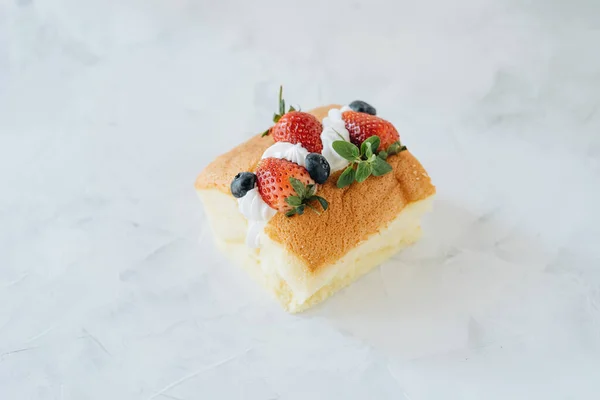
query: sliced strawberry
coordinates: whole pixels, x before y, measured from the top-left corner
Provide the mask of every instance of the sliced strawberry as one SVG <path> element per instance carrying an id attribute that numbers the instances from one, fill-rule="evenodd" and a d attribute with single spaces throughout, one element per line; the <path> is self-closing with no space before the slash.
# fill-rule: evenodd
<path id="1" fill-rule="evenodd" d="M 349 133 L 351 142 L 359 147 L 366 139 L 372 136 L 378 136 L 380 140 L 379 151 L 388 149 L 388 147 L 394 143 L 399 141 L 399 135 L 397 130 L 390 122 L 376 116 L 364 113 L 353 111 L 347 111 L 342 113 L 342 118 Z"/>
<path id="2" fill-rule="evenodd" d="M 309 113 L 298 111 L 292 111 L 283 115 L 269 131 L 275 141 L 282 142 L 289 142 L 293 144 L 300 144 L 311 153 L 321 153 L 323 146 L 320 136 L 323 128 L 321 122 L 315 117 Z"/>
<path id="3" fill-rule="evenodd" d="M 256 173 L 258 190 L 263 200 L 272 208 L 289 216 L 297 213 L 302 214 L 306 205 L 313 208 L 309 203 L 314 200 L 318 201 L 322 205 L 323 209 L 327 209 L 327 202 L 318 196 L 315 196 L 317 186 L 305 168 L 295 163 L 284 159 L 272 158 L 266 158 L 261 160 L 257 168 Z"/>

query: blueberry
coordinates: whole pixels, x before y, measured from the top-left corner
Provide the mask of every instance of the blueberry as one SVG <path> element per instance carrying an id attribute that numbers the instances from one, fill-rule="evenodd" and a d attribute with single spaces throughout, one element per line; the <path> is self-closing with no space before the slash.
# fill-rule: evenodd
<path id="1" fill-rule="evenodd" d="M 246 195 L 247 192 L 255 187 L 257 178 L 255 174 L 250 172 L 241 172 L 236 175 L 231 184 L 230 188 L 232 193 L 235 198 L 240 198 Z"/>
<path id="2" fill-rule="evenodd" d="M 316 183 L 321 184 L 326 181 L 330 174 L 330 166 L 328 162 L 325 157 L 320 154 L 316 153 L 309 153 L 306 157 L 305 161 L 308 172 L 311 177 Z"/>
<path id="3" fill-rule="evenodd" d="M 353 110 L 357 112 L 367 113 L 368 114 L 372 115 L 376 115 L 376 110 L 374 107 L 367 103 L 363 101 L 359 100 L 355 100 L 349 104 L 349 107 Z"/>

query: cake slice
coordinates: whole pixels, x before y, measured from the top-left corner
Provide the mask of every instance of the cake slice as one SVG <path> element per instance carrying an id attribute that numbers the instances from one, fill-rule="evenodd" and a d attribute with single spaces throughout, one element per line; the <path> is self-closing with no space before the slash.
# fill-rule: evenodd
<path id="1" fill-rule="evenodd" d="M 398 134 L 390 123 L 374 116 L 370 109 L 361 109 L 360 104 L 351 108 L 333 105 L 317 108 L 307 113 L 284 113 L 282 107 L 267 135 L 258 135 L 220 156 L 207 166 L 196 180 L 195 187 L 202 201 L 218 247 L 225 254 L 255 277 L 290 312 L 303 311 L 319 303 L 386 260 L 398 251 L 420 239 L 420 218 L 430 209 L 435 189 L 427 173 L 416 158 L 397 141 L 390 144 Z M 381 133 L 378 140 L 370 138 L 369 150 L 362 143 L 369 137 L 371 128 Z M 354 162 L 343 150 L 354 151 L 363 150 Z M 306 158 L 308 154 L 321 163 L 316 167 Z"/>

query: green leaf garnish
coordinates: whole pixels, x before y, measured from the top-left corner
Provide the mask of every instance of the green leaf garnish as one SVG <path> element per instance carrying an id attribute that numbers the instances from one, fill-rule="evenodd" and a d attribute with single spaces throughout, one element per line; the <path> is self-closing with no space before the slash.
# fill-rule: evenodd
<path id="1" fill-rule="evenodd" d="M 306 186 L 300 181 L 294 177 L 290 177 L 289 180 L 294 190 L 297 194 L 299 198 L 300 199 L 301 199 L 306 196 L 307 190 Z"/>
<path id="2" fill-rule="evenodd" d="M 360 183 L 364 181 L 370 176 L 372 172 L 372 168 L 371 164 L 367 161 L 360 161 L 356 170 L 356 181 Z"/>
<path id="3" fill-rule="evenodd" d="M 374 155 L 373 152 L 373 150 L 370 143 L 367 143 L 366 148 L 364 153 L 366 158 L 369 159 Z"/>
<path id="4" fill-rule="evenodd" d="M 290 205 L 296 207 L 301 205 L 302 203 L 302 199 L 298 196 L 290 196 L 285 199 L 285 201 Z"/>
<path id="5" fill-rule="evenodd" d="M 392 166 L 382 159 L 383 158 L 376 157 L 372 164 L 372 172 L 373 176 L 381 176 L 386 174 L 392 171 Z"/>
<path id="6" fill-rule="evenodd" d="M 315 195 L 317 188 L 317 186 L 313 184 L 305 185 L 299 180 L 290 176 L 289 181 L 296 194 L 296 195 L 289 196 L 285 199 L 286 203 L 293 208 L 285 213 L 288 218 L 296 214 L 303 215 L 306 205 L 319 215 L 321 214 L 318 211 L 310 202 L 316 201 L 320 204 L 324 211 L 326 211 L 328 207 L 328 203 L 324 198 Z"/>
<path id="7" fill-rule="evenodd" d="M 385 161 L 390 156 L 407 149 L 399 141 L 394 143 L 388 147 L 388 149 L 377 152 L 381 142 L 379 137 L 375 135 L 365 140 L 359 148 L 350 142 L 343 140 L 333 142 L 332 147 L 339 155 L 350 162 L 349 166 L 345 169 L 338 179 L 337 186 L 339 188 L 347 187 L 355 181 L 359 182 L 363 182 L 370 176 L 382 176 L 392 171 L 391 165 Z"/>
<path id="8" fill-rule="evenodd" d="M 353 144 L 347 141 L 339 140 L 340 141 L 335 141 L 331 144 L 333 148 L 340 156 L 349 161 L 356 161 L 359 156 L 359 149 Z"/>
<path id="9" fill-rule="evenodd" d="M 374 153 L 376 152 L 380 144 L 380 139 L 379 137 L 374 135 L 365 140 L 361 145 L 361 154 L 366 156 L 368 158 Z M 369 148 L 369 146 L 371 150 L 371 154 L 367 154 Z"/>
<path id="10" fill-rule="evenodd" d="M 338 179 L 337 183 L 337 187 L 339 188 L 343 188 L 350 185 L 355 179 L 355 171 L 352 164 L 345 169 Z"/>
<path id="11" fill-rule="evenodd" d="M 318 196 L 314 196 L 310 198 L 312 199 L 310 200 L 316 200 L 319 202 L 325 212 L 328 208 L 329 204 L 325 198 Z"/>

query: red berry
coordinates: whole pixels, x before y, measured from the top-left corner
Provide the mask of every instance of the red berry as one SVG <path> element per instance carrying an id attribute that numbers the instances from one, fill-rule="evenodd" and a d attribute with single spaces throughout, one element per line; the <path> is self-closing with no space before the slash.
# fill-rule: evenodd
<path id="1" fill-rule="evenodd" d="M 387 149 L 392 143 L 399 141 L 399 135 L 397 130 L 390 122 L 376 116 L 365 113 L 352 111 L 347 111 L 342 114 L 342 118 L 345 122 L 345 126 L 349 133 L 351 142 L 359 147 L 367 138 L 377 135 L 380 139 L 379 151 Z"/>
<path id="2" fill-rule="evenodd" d="M 265 158 L 260 161 L 256 171 L 258 190 L 263 200 L 272 208 L 285 213 L 293 208 L 284 200 L 290 196 L 295 196 L 297 195 L 290 182 L 289 178 L 293 177 L 301 181 L 304 185 L 315 184 L 315 182 L 310 176 L 307 170 L 303 167 L 295 163 L 284 159 L 270 158 Z"/>
<path id="3" fill-rule="evenodd" d="M 280 142 L 289 142 L 293 144 L 299 143 L 310 152 L 315 153 L 321 153 L 323 147 L 320 136 L 322 132 L 322 126 L 319 120 L 311 114 L 298 111 L 292 111 L 283 115 L 270 130 L 270 132 L 274 140 Z"/>

